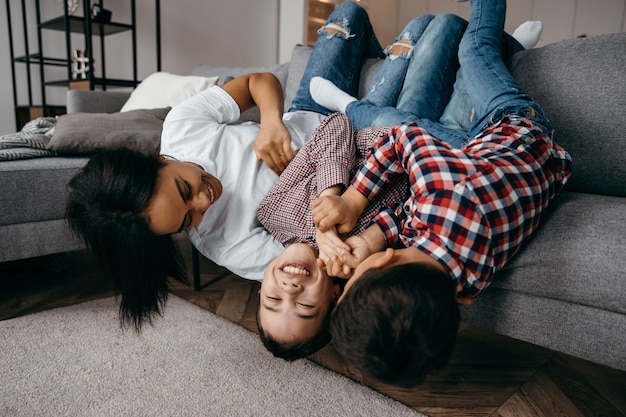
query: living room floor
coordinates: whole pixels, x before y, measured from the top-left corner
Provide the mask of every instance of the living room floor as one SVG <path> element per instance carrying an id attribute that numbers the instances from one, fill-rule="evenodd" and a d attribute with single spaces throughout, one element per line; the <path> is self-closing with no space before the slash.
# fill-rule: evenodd
<path id="1" fill-rule="evenodd" d="M 437 375 L 429 377 L 423 384 L 413 389 L 400 389 L 369 381 L 353 370 L 328 346 L 309 358 L 328 368 L 369 386 L 431 417 L 448 416 L 547 417 L 556 416 L 583 417 L 592 416 L 626 416 L 626 373 L 463 324 L 449 366 Z M 110 284 L 102 280 L 90 256 L 85 252 L 68 253 L 0 264 L 0 320 L 114 295 Z M 224 317 L 252 331 L 257 333 L 255 316 L 259 283 L 242 279 L 202 258 L 200 264 L 202 289 L 198 292 L 182 284 L 175 284 L 172 293 L 207 310 Z M 185 239 L 180 241 L 185 256 L 191 282 L 191 249 Z"/>

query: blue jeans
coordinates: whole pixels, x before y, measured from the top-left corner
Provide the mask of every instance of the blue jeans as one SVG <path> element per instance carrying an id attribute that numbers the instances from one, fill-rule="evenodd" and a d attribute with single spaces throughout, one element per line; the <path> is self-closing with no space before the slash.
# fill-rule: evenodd
<path id="1" fill-rule="evenodd" d="M 463 37 L 459 48 L 459 59 L 463 78 L 470 98 L 475 109 L 476 121 L 469 130 L 469 136 L 473 137 L 491 125 L 498 122 L 504 116 L 514 114 L 529 118 L 541 128 L 546 134 L 550 135 L 552 130 L 549 122 L 540 108 L 528 94 L 524 92 L 512 76 L 505 64 L 505 54 L 506 44 L 502 35 L 506 10 L 506 0 L 471 0 L 471 15 L 469 24 Z"/>
<path id="2" fill-rule="evenodd" d="M 406 26 L 390 46 L 385 51 L 386 57 L 368 92 L 361 100 L 364 106 L 366 102 L 369 105 L 382 107 L 389 106 L 395 106 L 404 84 L 406 74 L 415 54 L 415 48 L 434 17 L 433 15 L 423 15 L 413 19 Z M 354 112 L 354 118 L 351 118 L 357 129 L 381 124 L 375 124 L 373 115 L 366 112 Z M 394 53 L 393 48 L 397 45 L 405 45 L 409 52 Z"/>
<path id="3" fill-rule="evenodd" d="M 457 74 L 454 89 L 449 105 L 445 109 L 439 121 L 443 125 L 449 128 L 465 132 L 468 132 L 476 120 L 476 112 L 466 88 L 463 76 L 463 72 L 460 68 Z M 504 32 L 503 57 L 505 62 L 517 52 L 524 50 L 524 47 L 514 38 Z"/>
<path id="4" fill-rule="evenodd" d="M 346 113 L 357 129 L 372 126 L 388 126 L 414 122 L 426 129 L 432 134 L 456 147 L 462 146 L 466 141 L 466 129 L 452 129 L 438 123 L 450 100 L 459 66 L 458 57 L 458 46 L 468 22 L 459 17 L 451 14 L 441 14 L 428 19 L 428 26 L 420 33 L 404 76 L 393 74 L 404 79 L 396 102 L 374 103 L 368 96 L 347 106 Z M 384 65 L 377 77 L 388 79 Z M 468 114 L 472 108 L 466 106 L 465 110 Z"/>
<path id="5" fill-rule="evenodd" d="M 373 31 L 367 12 L 355 3 L 347 1 L 336 7 L 327 20 L 325 25 L 318 31 L 319 36 L 315 44 L 289 111 L 312 111 L 327 115 L 332 112 L 314 102 L 310 94 L 310 81 L 315 75 L 328 79 L 344 91 L 352 95 L 357 96 L 362 64 L 366 58 L 384 58 L 385 54 Z M 341 29 L 344 33 L 331 33 L 327 28 Z"/>

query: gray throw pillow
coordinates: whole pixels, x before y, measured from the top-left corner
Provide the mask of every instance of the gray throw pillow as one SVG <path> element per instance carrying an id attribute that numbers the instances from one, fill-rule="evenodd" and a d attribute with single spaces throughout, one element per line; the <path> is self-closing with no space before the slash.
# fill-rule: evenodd
<path id="1" fill-rule="evenodd" d="M 103 149 L 111 149 L 121 147 L 126 147 L 147 153 L 154 153 L 159 151 L 163 121 L 171 108 L 170 107 L 157 109 L 142 109 L 108 114 L 104 113 L 73 113 L 60 116 L 51 139 L 47 146 L 48 150 L 54 150 L 60 153 L 75 154 L 84 154 L 89 153 L 98 148 Z"/>

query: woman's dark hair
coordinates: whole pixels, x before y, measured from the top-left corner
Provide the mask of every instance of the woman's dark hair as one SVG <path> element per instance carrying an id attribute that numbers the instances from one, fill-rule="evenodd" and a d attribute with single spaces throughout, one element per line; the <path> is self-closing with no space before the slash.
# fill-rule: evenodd
<path id="1" fill-rule="evenodd" d="M 180 251 L 171 235 L 157 236 L 149 230 L 145 211 L 155 190 L 158 174 L 164 163 L 157 154 L 144 154 L 130 149 L 96 150 L 84 168 L 69 181 L 69 196 L 66 213 L 71 229 L 85 240 L 87 246 L 93 253 L 106 274 L 112 278 L 116 288 L 116 295 L 121 295 L 120 310 L 120 320 L 123 327 L 130 326 L 139 332 L 146 321 L 150 323 L 155 315 L 160 315 L 168 296 L 168 282 L 171 277 L 182 282 L 188 282 Z"/>
<path id="2" fill-rule="evenodd" d="M 445 366 L 454 345 L 460 321 L 459 307 L 455 299 L 455 286 L 449 275 L 432 266 L 419 263 L 409 263 L 386 268 L 368 270 L 348 289 L 332 314 L 330 325 L 333 346 L 348 362 L 365 374 L 385 383 L 406 387 L 412 387 L 422 382 L 429 373 Z"/>

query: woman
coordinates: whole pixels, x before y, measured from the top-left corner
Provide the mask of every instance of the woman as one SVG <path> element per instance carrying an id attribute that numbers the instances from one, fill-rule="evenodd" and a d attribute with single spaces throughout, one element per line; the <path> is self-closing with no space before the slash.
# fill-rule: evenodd
<path id="1" fill-rule="evenodd" d="M 132 325 L 138 330 L 160 312 L 167 298 L 169 278 L 186 281 L 180 255 L 171 235 L 182 230 L 188 231 L 191 240 L 206 257 L 246 278 L 261 279 L 262 270 L 276 252 L 260 253 L 258 244 L 246 245 L 251 235 L 259 234 L 263 243 L 283 248 L 256 225 L 256 208 L 273 183 L 314 129 L 331 112 L 313 101 L 308 90 L 312 76 L 328 78 L 349 94 L 356 95 L 362 61 L 369 57 L 384 57 L 365 10 L 350 1 L 337 6 L 321 30 L 290 111 L 284 114 L 282 89 L 276 77 L 267 73 L 249 74 L 235 79 L 220 87 L 213 87 L 183 102 L 170 111 L 163 126 L 161 155 L 144 155 L 128 150 L 96 152 L 82 171 L 71 180 L 67 213 L 71 227 L 84 238 L 121 294 L 120 314 L 122 325 Z M 260 108 L 261 124 L 248 123 L 232 126 L 242 112 L 255 105 Z M 238 269 L 242 260 L 252 258 L 255 267 Z"/>

